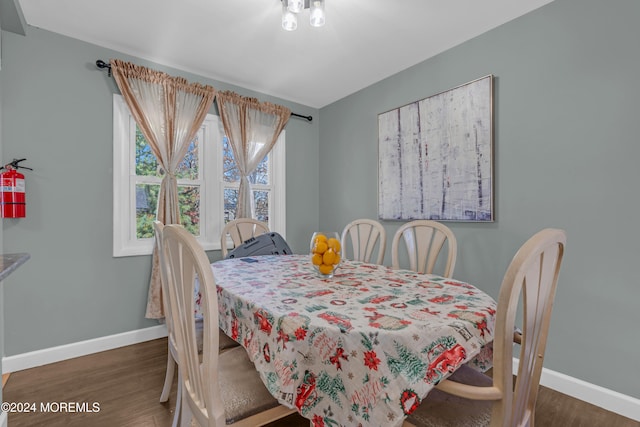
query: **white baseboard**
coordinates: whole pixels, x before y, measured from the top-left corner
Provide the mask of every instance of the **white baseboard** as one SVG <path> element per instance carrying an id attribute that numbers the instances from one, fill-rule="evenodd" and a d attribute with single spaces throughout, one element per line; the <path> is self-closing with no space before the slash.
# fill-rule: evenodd
<path id="1" fill-rule="evenodd" d="M 544 386 L 564 394 L 589 403 L 609 411 L 640 422 L 640 400 L 627 395 L 592 384 L 579 379 L 544 368 L 543 369 L 540 380 L 540 384 Z M 514 357 L 513 370 L 514 375 L 517 374 L 519 360 Z"/>
<path id="2" fill-rule="evenodd" d="M 151 327 L 122 333 L 64 345 L 30 352 L 6 357 L 2 358 L 2 369 L 3 373 L 14 372 L 56 362 L 125 346 L 160 338 L 168 336 L 165 324 Z"/>
<path id="3" fill-rule="evenodd" d="M 165 337 L 167 333 L 165 324 L 152 327 L 94 339 L 2 358 L 3 373 L 14 372 L 60 361 L 134 344 Z M 542 374 L 540 383 L 544 386 L 578 399 L 634 420 L 640 421 L 640 400 L 548 369 L 544 368 Z M 0 427 L 6 427 L 7 420 L 6 413 L 0 413 Z M 518 359 L 514 359 L 514 374 L 517 373 Z"/>

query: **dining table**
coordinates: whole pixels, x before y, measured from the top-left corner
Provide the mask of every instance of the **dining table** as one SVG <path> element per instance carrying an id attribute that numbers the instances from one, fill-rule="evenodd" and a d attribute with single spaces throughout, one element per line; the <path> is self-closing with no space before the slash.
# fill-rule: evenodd
<path id="1" fill-rule="evenodd" d="M 309 255 L 269 255 L 221 260 L 211 264 L 217 288 L 220 329 L 244 347 L 268 390 L 281 404 L 295 409 L 314 426 L 400 426 L 407 415 L 411 414 L 434 386 L 464 364 L 483 371 L 491 366 L 491 347 L 495 324 L 496 302 L 491 296 L 468 283 L 440 276 L 356 261 L 343 260 L 333 277 L 324 277 L 315 270 Z"/>

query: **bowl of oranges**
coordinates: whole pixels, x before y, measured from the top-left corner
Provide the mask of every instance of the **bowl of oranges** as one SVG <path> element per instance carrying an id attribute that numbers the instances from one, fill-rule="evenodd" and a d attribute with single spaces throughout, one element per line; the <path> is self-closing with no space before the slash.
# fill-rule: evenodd
<path id="1" fill-rule="evenodd" d="M 312 237 L 310 244 L 310 250 L 311 260 L 315 270 L 324 278 L 331 278 L 341 262 L 341 243 L 337 232 L 315 232 Z"/>

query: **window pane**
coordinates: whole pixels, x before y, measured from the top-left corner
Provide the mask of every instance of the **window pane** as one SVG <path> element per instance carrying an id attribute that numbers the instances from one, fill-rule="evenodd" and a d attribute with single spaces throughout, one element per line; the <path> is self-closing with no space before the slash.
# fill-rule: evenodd
<path id="1" fill-rule="evenodd" d="M 150 147 L 137 125 L 136 128 L 136 175 L 141 176 L 156 176 L 161 177 L 158 173 L 158 162 Z M 189 146 L 189 148 L 184 158 L 176 170 L 176 177 L 180 179 L 198 180 L 199 150 L 198 136 L 196 136 Z"/>
<path id="2" fill-rule="evenodd" d="M 269 183 L 268 166 L 268 153 L 264 158 L 258 165 L 255 171 L 250 175 L 249 179 L 252 184 L 262 184 L 266 185 Z"/>
<path id="3" fill-rule="evenodd" d="M 255 211 L 255 216 L 257 220 L 267 223 L 269 222 L 269 191 L 254 191 Z"/>
<path id="4" fill-rule="evenodd" d="M 157 169 L 158 164 L 156 158 L 138 126 L 136 126 L 136 175 L 141 176 L 158 176 Z"/>
<path id="5" fill-rule="evenodd" d="M 227 137 L 225 136 L 223 139 L 223 178 L 225 182 L 235 182 L 239 181 L 240 177 L 239 171 L 235 163 L 233 153 L 231 146 Z M 226 213 L 226 206 L 225 211 Z"/>
<path id="6" fill-rule="evenodd" d="M 238 199 L 238 190 L 225 188 L 224 191 L 224 219 L 226 223 L 236 218 L 237 205 Z"/>
<path id="7" fill-rule="evenodd" d="M 258 220 L 269 223 L 269 191 L 254 191 L 255 213 L 255 218 Z M 235 219 L 236 218 L 238 195 L 238 190 L 226 188 L 224 191 L 224 211 L 225 223 Z"/>
<path id="8" fill-rule="evenodd" d="M 198 151 L 199 146 L 198 137 L 197 134 L 193 141 L 190 143 L 189 148 L 183 160 L 178 166 L 176 173 L 176 177 L 180 179 L 180 178 L 193 180 L 197 180 L 199 171 L 198 167 L 199 165 L 199 149 Z"/>
<path id="9" fill-rule="evenodd" d="M 153 222 L 156 218 L 157 203 L 160 186 L 156 184 L 136 184 L 136 239 L 153 238 L 154 234 L 153 226 Z"/>
<path id="10" fill-rule="evenodd" d="M 160 189 L 160 185 L 156 184 L 136 184 L 136 239 L 154 238 L 153 222 L 157 217 L 157 210 L 158 196 Z M 199 225 L 200 221 L 200 190 L 199 186 L 178 186 L 178 195 L 180 207 L 181 221 L 183 226 L 196 236 L 200 236 L 200 229 Z"/>
<path id="11" fill-rule="evenodd" d="M 200 236 L 200 186 L 178 186 L 178 196 L 180 208 L 181 222 L 183 226 L 195 236 Z"/>
<path id="12" fill-rule="evenodd" d="M 235 163 L 232 148 L 226 135 L 223 139 L 223 178 L 225 182 L 238 182 L 240 179 L 240 173 Z M 266 185 L 269 184 L 268 165 L 268 153 L 259 164 L 254 172 L 250 175 L 249 179 L 252 184 L 262 184 Z"/>

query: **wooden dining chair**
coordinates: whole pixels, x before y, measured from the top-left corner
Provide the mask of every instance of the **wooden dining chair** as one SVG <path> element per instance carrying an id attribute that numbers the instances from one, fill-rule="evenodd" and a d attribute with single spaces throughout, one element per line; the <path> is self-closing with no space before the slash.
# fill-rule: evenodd
<path id="1" fill-rule="evenodd" d="M 386 246 L 386 232 L 383 226 L 379 222 L 369 219 L 356 219 L 345 226 L 342 232 L 341 238 L 341 242 L 343 257 L 355 260 L 370 263 L 374 253 L 377 248 L 377 256 L 375 260 L 375 264 L 382 264 L 384 258 Z M 352 257 L 347 256 L 347 249 L 350 243 Z"/>
<path id="2" fill-rule="evenodd" d="M 168 302 L 167 296 L 168 292 L 166 274 L 166 260 L 163 249 L 163 234 L 164 224 L 159 221 L 154 221 L 153 225 L 155 234 L 156 254 L 159 260 L 163 308 L 165 316 L 165 324 L 167 328 L 167 338 L 168 346 L 167 363 L 164 383 L 160 398 L 160 402 L 165 402 L 169 399 L 178 362 L 178 358 L 171 312 L 171 306 Z M 177 393 L 174 416 L 171 427 L 179 426 L 181 399 L 182 393 L 179 387 Z M 180 374 L 178 368 L 178 376 L 180 382 Z"/>
<path id="3" fill-rule="evenodd" d="M 227 255 L 229 249 L 232 249 L 238 246 L 250 238 L 270 231 L 266 223 L 250 218 L 240 218 L 231 221 L 226 224 L 221 234 L 221 253 L 223 260 Z M 232 248 L 227 248 L 228 241 L 228 237 L 230 237 L 233 245 Z"/>
<path id="4" fill-rule="evenodd" d="M 182 399 L 181 410 L 181 426 L 189 426 L 194 418 L 202 427 L 221 427 L 229 424 L 238 427 L 254 427 L 269 423 L 291 414 L 294 410 L 280 405 L 263 384 L 244 348 L 238 347 L 222 352 L 218 352 L 218 306 L 216 285 L 209 261 L 204 250 L 194 237 L 180 225 L 166 225 L 163 234 L 163 248 L 166 259 L 166 273 L 174 329 L 181 376 Z M 200 356 L 195 334 L 196 325 L 193 314 L 195 306 L 194 295 L 196 276 L 199 281 L 203 319 L 203 348 Z"/>
<path id="5" fill-rule="evenodd" d="M 430 392 L 414 413 L 408 417 L 405 426 L 474 426 L 489 425 L 493 427 L 534 426 L 534 414 L 556 286 L 566 243 L 566 233 L 561 229 L 544 229 L 533 236 L 519 249 L 508 268 L 502 283 L 498 300 L 493 348 L 493 369 L 492 378 L 464 365 Z M 514 386 L 513 373 L 513 334 L 517 311 L 521 302 L 523 323 L 517 375 Z"/>
<path id="6" fill-rule="evenodd" d="M 447 252 L 444 269 L 441 275 L 448 278 L 452 277 L 457 257 L 457 243 L 455 235 L 448 227 L 441 223 L 430 220 L 414 220 L 404 224 L 395 232 L 392 244 L 392 267 L 396 269 L 400 268 L 400 242 L 403 241 L 409 258 L 409 268 L 420 273 L 432 273 L 445 243 L 447 247 Z"/>
<path id="7" fill-rule="evenodd" d="M 163 308 L 165 315 L 165 324 L 167 328 L 167 340 L 168 344 L 167 359 L 167 365 L 163 387 L 160 398 L 160 402 L 165 402 L 169 399 L 173 384 L 176 368 L 178 369 L 178 382 L 180 382 L 180 371 L 178 365 L 178 358 L 170 305 L 168 302 L 168 292 L 166 277 L 166 258 L 165 258 L 162 244 L 164 224 L 157 220 L 153 222 L 158 260 L 159 258 Z M 240 345 L 219 329 L 219 351 L 226 351 L 224 350 Z M 179 426 L 182 389 L 178 387 L 177 392 L 174 418 L 172 424 L 173 427 Z M 199 348 L 202 348 L 202 319 L 196 318 L 196 328 L 197 332 L 196 337 Z"/>

